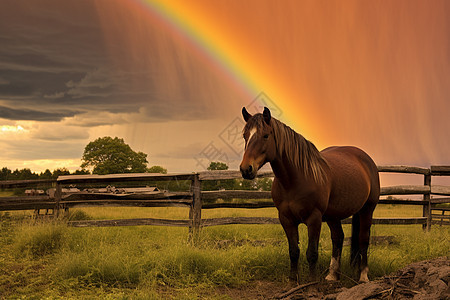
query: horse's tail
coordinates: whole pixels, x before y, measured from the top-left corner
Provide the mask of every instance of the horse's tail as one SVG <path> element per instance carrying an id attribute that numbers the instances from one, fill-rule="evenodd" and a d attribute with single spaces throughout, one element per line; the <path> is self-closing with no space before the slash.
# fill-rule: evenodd
<path id="1" fill-rule="evenodd" d="M 360 260 L 361 260 L 360 253 L 360 245 L 359 241 L 360 231 L 360 217 L 359 213 L 356 213 L 352 218 L 352 229 L 351 244 L 351 248 L 350 261 L 352 266 L 359 266 Z"/>

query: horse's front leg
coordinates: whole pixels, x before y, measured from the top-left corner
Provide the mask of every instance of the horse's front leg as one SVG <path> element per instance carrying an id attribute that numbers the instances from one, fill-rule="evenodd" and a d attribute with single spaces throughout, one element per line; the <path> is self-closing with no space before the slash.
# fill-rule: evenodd
<path id="1" fill-rule="evenodd" d="M 280 213 L 279 214 L 279 219 L 282 226 L 286 234 L 288 240 L 289 246 L 290 268 L 290 274 L 289 278 L 291 281 L 298 282 L 298 272 L 299 250 L 298 244 L 299 242 L 298 225 L 294 222 Z"/>
<path id="2" fill-rule="evenodd" d="M 316 279 L 316 266 L 318 259 L 318 248 L 321 228 L 322 222 L 322 215 L 319 210 L 314 210 L 305 222 L 307 226 L 308 232 L 308 246 L 306 255 L 309 266 L 310 276 L 312 279 Z"/>

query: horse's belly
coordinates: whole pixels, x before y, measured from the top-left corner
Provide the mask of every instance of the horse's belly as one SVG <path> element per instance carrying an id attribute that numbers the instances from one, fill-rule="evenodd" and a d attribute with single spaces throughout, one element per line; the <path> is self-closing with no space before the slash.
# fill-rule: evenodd
<path id="1" fill-rule="evenodd" d="M 346 218 L 356 213 L 363 207 L 367 200 L 369 196 L 370 191 L 370 187 L 367 183 L 367 181 L 360 177 L 351 178 L 351 175 L 347 183 L 341 182 L 338 188 L 334 188 L 331 193 L 327 208 L 324 215 L 326 217 L 332 217 L 341 219 Z"/>
<path id="2" fill-rule="evenodd" d="M 352 216 L 362 208 L 368 199 L 370 192 L 370 185 L 366 174 L 362 173 L 350 173 L 345 176 L 341 176 L 341 178 L 336 185 L 333 185 L 330 196 L 327 208 L 324 215 L 326 217 L 330 217 L 342 219 Z"/>
<path id="3" fill-rule="evenodd" d="M 287 191 L 282 188 L 275 183 L 272 189 L 272 195 L 274 203 L 279 213 L 292 220 L 296 220 L 300 223 L 305 222 L 316 209 L 322 214 L 325 212 L 328 194 L 323 191 L 317 191 L 313 190 L 309 191 L 295 188 Z M 274 193 L 274 190 L 278 192 Z"/>

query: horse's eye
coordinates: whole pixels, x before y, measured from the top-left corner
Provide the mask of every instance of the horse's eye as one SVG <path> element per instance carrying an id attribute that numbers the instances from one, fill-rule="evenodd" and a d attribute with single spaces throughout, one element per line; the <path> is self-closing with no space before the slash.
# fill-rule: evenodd
<path id="1" fill-rule="evenodd" d="M 267 134 L 263 136 L 264 139 L 268 139 L 269 135 Z"/>

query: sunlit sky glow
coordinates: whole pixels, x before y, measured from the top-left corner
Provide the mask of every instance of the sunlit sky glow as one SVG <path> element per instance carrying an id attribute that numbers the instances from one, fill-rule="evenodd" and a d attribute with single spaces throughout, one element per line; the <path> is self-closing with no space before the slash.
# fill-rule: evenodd
<path id="1" fill-rule="evenodd" d="M 4 125 L 0 127 L 0 131 L 4 133 L 11 132 L 17 133 L 24 132 L 25 130 L 22 126 L 18 125 L 16 126 L 8 125 Z"/>
<path id="2" fill-rule="evenodd" d="M 241 157 L 241 108 L 246 105 L 253 114 L 265 104 L 273 109 L 274 115 L 316 144 L 320 150 L 331 145 L 356 145 L 368 152 L 378 164 L 405 164 L 423 166 L 434 164 L 450 164 L 450 122 L 447 115 L 450 110 L 450 3 L 446 1 L 282 1 L 225 1 L 65 0 L 17 0 L 0 2 L 0 165 L 11 169 L 28 167 L 37 172 L 65 167 L 73 171 L 79 168 L 81 155 L 87 142 L 103 136 L 121 136 L 134 150 L 148 153 L 149 165 L 160 165 L 172 172 L 188 172 L 205 169 L 210 160 L 223 160 L 236 169 Z"/>

